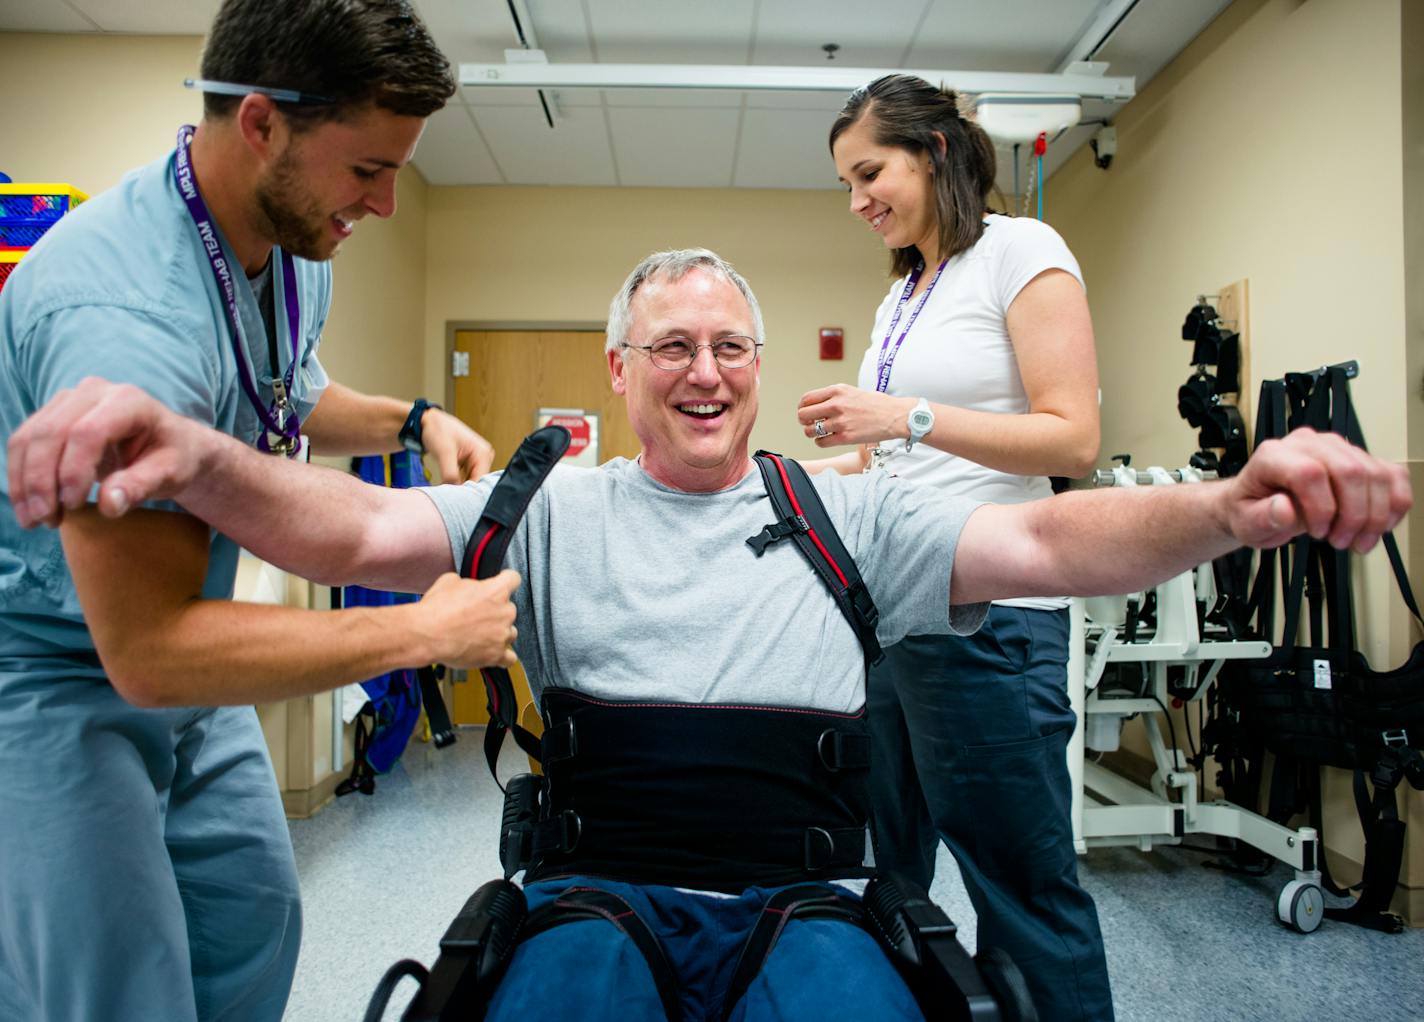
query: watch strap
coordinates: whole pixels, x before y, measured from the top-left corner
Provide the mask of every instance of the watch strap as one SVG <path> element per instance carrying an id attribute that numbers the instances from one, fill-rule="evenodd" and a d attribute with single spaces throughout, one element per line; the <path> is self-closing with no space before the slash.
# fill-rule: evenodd
<path id="1" fill-rule="evenodd" d="M 424 452 L 422 419 L 426 411 L 433 408 L 439 410 L 442 406 L 418 397 L 414 402 L 398 434 L 398 438 L 403 447 L 413 453 L 420 454 Z"/>
<path id="2" fill-rule="evenodd" d="M 932 430 L 934 421 L 933 413 L 926 398 L 921 398 L 906 416 L 908 435 L 906 439 L 904 448 L 907 452 L 918 442 Z M 914 423 L 916 418 L 923 415 L 929 418 L 929 425 L 923 430 L 917 432 Z"/>

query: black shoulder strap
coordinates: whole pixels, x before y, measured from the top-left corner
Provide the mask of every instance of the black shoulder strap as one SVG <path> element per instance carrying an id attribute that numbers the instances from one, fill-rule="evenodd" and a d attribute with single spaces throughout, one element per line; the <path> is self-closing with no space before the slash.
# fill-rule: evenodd
<path id="1" fill-rule="evenodd" d="M 500 571 L 514 532 L 537 491 L 569 446 L 571 434 L 561 426 L 546 426 L 529 435 L 521 444 L 498 481 L 466 546 L 460 573 L 465 578 L 490 578 Z M 497 763 L 505 732 L 511 732 L 523 752 L 537 760 L 540 755 L 540 740 L 520 725 L 512 680 L 507 670 L 498 667 L 481 669 L 488 700 L 489 718 L 484 741 L 485 754 L 490 771 L 498 784 Z"/>
<path id="2" fill-rule="evenodd" d="M 797 462 L 767 451 L 757 451 L 755 460 L 779 519 L 746 541 L 760 557 L 767 546 L 787 537 L 791 538 L 826 585 L 861 643 L 867 668 L 881 661 L 883 654 L 876 632 L 878 612 L 853 560 L 840 539 L 809 476 Z"/>

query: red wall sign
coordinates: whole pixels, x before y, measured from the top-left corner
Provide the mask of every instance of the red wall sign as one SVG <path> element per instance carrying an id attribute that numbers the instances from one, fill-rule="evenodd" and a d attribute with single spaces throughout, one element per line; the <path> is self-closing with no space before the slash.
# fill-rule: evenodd
<path id="1" fill-rule="evenodd" d="M 591 432 L 588 420 L 582 416 L 569 416 L 555 415 L 550 418 L 548 424 L 562 426 L 570 432 L 572 442 L 563 457 L 576 457 L 584 451 L 589 445 Z"/>

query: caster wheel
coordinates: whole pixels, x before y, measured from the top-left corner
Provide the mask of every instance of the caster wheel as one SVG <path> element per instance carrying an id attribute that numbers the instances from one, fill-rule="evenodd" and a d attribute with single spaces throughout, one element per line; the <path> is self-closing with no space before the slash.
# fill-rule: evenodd
<path id="1" fill-rule="evenodd" d="M 1303 934 L 1312 932 L 1319 927 L 1324 918 L 1324 902 L 1321 888 L 1311 881 L 1293 880 L 1285 885 L 1278 896 L 1276 911 L 1277 918 L 1282 924 Z"/>

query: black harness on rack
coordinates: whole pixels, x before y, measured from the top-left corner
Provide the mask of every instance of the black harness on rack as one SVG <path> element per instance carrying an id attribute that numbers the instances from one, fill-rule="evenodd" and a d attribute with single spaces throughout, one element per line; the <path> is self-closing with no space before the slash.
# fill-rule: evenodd
<path id="1" fill-rule="evenodd" d="M 1240 619 L 1257 636 L 1273 643 L 1277 582 L 1283 595 L 1284 629 L 1279 643 L 1267 660 L 1236 662 L 1223 672 L 1222 699 L 1225 712 L 1214 736 L 1228 797 L 1254 809 L 1262 789 L 1264 750 L 1274 754 L 1266 816 L 1282 824 L 1298 813 L 1308 813 L 1311 825 L 1323 835 L 1320 766 L 1354 770 L 1354 792 L 1366 844 L 1358 897 L 1348 908 L 1326 908 L 1328 918 L 1395 933 L 1403 923 L 1388 911 L 1402 861 L 1405 827 L 1396 805 L 1396 790 L 1403 781 L 1424 790 L 1424 643 L 1416 645 L 1408 662 L 1392 671 L 1375 672 L 1357 649 L 1348 553 L 1302 535 L 1280 551 L 1262 551 L 1255 580 Z M 1351 363 L 1263 383 L 1257 425 L 1257 444 L 1301 426 L 1333 432 L 1364 450 L 1365 442 L 1349 396 L 1348 379 L 1356 367 Z M 1417 620 L 1420 616 L 1395 538 L 1386 532 L 1382 542 L 1404 603 Z M 1323 856 L 1319 861 L 1323 887 L 1340 896 L 1351 893 L 1333 882 Z M 1302 616 L 1309 621 L 1309 641 L 1298 639 Z"/>

